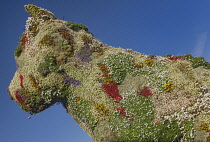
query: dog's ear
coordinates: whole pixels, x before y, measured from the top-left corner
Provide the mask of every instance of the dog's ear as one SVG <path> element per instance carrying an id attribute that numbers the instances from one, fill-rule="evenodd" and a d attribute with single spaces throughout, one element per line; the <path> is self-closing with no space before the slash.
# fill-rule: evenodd
<path id="1" fill-rule="evenodd" d="M 48 11 L 48 10 L 38 7 L 37 6 L 33 4 L 28 4 L 30 5 L 26 5 L 24 6 L 26 11 L 30 14 L 31 17 L 34 17 L 34 19 L 40 21 L 53 20 L 57 19 L 52 12 Z"/>

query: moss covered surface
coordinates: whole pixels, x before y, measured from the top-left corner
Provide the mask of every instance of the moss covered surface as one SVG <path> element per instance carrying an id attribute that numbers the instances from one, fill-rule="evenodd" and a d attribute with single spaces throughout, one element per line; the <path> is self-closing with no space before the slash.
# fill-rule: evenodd
<path id="1" fill-rule="evenodd" d="M 145 55 L 128 49 L 116 48 L 106 45 L 95 39 L 86 26 L 80 24 L 58 20 L 51 12 L 33 5 L 24 6 L 31 16 L 26 23 L 26 30 L 21 37 L 19 44 L 15 51 L 15 56 L 18 68 L 10 84 L 9 89 L 10 95 L 15 101 L 19 103 L 22 109 L 33 115 L 34 115 L 48 108 L 56 103 L 61 103 L 68 112 L 82 128 L 92 137 L 94 141 L 103 142 L 135 142 L 139 141 L 144 142 L 196 141 L 201 138 L 204 141 L 209 138 L 210 118 L 209 120 L 210 110 L 210 63 L 201 57 L 194 57 L 189 54 L 177 57 L 171 55 L 163 56 Z"/>

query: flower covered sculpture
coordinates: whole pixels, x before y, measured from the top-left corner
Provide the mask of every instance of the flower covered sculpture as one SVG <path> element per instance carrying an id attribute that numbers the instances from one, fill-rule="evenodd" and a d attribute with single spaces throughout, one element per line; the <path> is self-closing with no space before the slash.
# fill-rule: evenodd
<path id="1" fill-rule="evenodd" d="M 25 5 L 26 10 L 31 15 L 26 22 L 26 29 L 20 39 L 20 43 L 15 50 L 15 56 L 18 67 L 9 86 L 8 91 L 12 99 L 19 103 L 21 108 L 32 115 L 39 113 L 56 103 L 61 103 L 67 111 L 76 121 L 90 136 L 94 141 L 103 142 L 123 142 L 127 141 L 131 142 L 142 141 L 151 142 L 190 141 L 207 140 L 206 136 L 209 132 L 209 129 L 204 132 L 199 128 L 200 122 L 205 123 L 205 127 L 209 127 L 210 113 L 210 63 L 199 57 L 193 57 L 189 54 L 177 57 L 165 56 L 167 57 L 145 55 L 128 49 L 116 48 L 106 45 L 93 37 L 85 25 L 60 20 L 55 17 L 54 14 L 33 4 Z"/>

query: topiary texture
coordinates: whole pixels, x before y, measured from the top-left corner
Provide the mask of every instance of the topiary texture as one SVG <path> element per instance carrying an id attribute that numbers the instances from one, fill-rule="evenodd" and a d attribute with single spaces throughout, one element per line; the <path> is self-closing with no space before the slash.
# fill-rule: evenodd
<path id="1" fill-rule="evenodd" d="M 84 130 L 91 136 L 94 141 L 101 142 L 152 142 L 192 141 L 205 140 L 210 138 L 205 137 L 209 130 L 209 124 L 210 110 L 210 76 L 209 63 L 201 57 L 193 57 L 189 54 L 177 57 L 170 55 L 164 57 L 151 55 L 150 56 L 135 52 L 129 49 L 115 48 L 104 44 L 95 39 L 88 31 L 87 27 L 83 25 L 59 20 L 50 12 L 31 4 L 24 7 L 31 14 L 26 23 L 26 29 L 21 38 L 19 45 L 15 51 L 15 56 L 18 67 L 11 82 L 8 90 L 11 98 L 18 102 L 23 110 L 34 115 L 46 109 L 56 103 L 61 103 L 67 111 Z"/>
<path id="2" fill-rule="evenodd" d="M 75 31 L 83 30 L 88 31 L 88 27 L 82 24 L 78 24 L 73 22 L 67 22 L 66 25 L 71 29 Z"/>

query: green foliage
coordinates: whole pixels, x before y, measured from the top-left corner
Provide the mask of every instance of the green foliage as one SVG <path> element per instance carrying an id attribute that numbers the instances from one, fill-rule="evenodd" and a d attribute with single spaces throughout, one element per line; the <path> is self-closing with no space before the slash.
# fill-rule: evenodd
<path id="1" fill-rule="evenodd" d="M 120 134 L 118 138 L 118 142 L 133 141 L 139 141 L 143 142 L 143 141 L 147 142 L 152 141 L 155 139 L 155 133 L 154 128 L 155 130 L 155 125 L 153 121 L 154 117 L 153 104 L 150 98 L 147 98 L 138 94 L 136 94 L 136 92 L 127 91 L 124 96 L 124 99 L 119 103 L 119 107 L 124 107 L 126 112 L 129 117 L 134 119 L 135 120 L 131 121 L 127 118 L 120 115 L 119 112 L 113 112 L 112 114 L 112 118 L 110 121 L 111 128 L 112 128 L 114 132 L 118 132 Z"/>
<path id="2" fill-rule="evenodd" d="M 133 76 L 138 75 L 142 75 L 148 78 L 148 80 L 154 84 L 154 86 L 155 86 L 162 92 L 164 92 L 166 89 L 166 83 L 170 81 L 168 67 L 167 69 L 166 65 L 160 62 L 153 62 L 153 63 L 152 67 L 147 66 L 134 71 L 133 73 L 132 71 L 132 74 Z M 157 75 L 160 74 L 162 75 Z"/>
<path id="3" fill-rule="evenodd" d="M 15 50 L 14 54 L 17 58 L 18 57 L 20 56 L 22 51 L 22 47 L 19 45 Z"/>
<path id="4" fill-rule="evenodd" d="M 210 69 L 210 62 L 208 62 L 203 58 L 205 57 L 194 57 L 190 54 L 187 54 L 183 56 L 184 58 L 192 62 L 192 67 L 195 68 L 202 66 L 207 69 Z"/>
<path id="5" fill-rule="evenodd" d="M 58 65 L 57 66 L 56 59 L 54 56 L 45 56 L 44 61 L 45 62 L 41 63 L 40 64 L 37 70 L 38 70 L 39 74 L 40 72 L 45 78 L 49 73 L 54 72 L 62 72 L 62 68 Z"/>
<path id="6" fill-rule="evenodd" d="M 15 50 L 14 54 L 17 58 L 18 57 L 21 55 L 22 49 L 23 47 L 21 46 L 23 46 L 22 43 L 24 39 L 25 34 L 22 34 L 19 39 L 20 39 L 19 43 L 16 49 Z"/>
<path id="7" fill-rule="evenodd" d="M 82 30 L 88 31 L 88 27 L 82 24 L 78 24 L 73 22 L 67 22 L 67 24 L 66 25 L 71 29 L 75 31 L 78 31 L 84 29 Z"/>
<path id="8" fill-rule="evenodd" d="M 56 64 L 56 58 L 53 56 L 46 56 L 44 59 L 46 63 L 48 63 L 52 65 L 53 66 L 57 65 Z"/>
<path id="9" fill-rule="evenodd" d="M 131 73 L 133 71 L 134 67 L 132 64 L 133 60 L 134 60 L 132 55 L 120 52 L 119 52 L 115 54 L 110 54 L 104 58 L 104 64 L 105 64 L 107 68 L 108 66 L 109 71 L 111 74 L 110 73 L 110 78 L 111 80 L 120 84 L 124 79 L 127 74 L 127 73 Z"/>
<path id="10" fill-rule="evenodd" d="M 172 57 L 174 55 L 170 54 L 166 54 L 168 55 L 163 56 L 167 58 L 168 57 Z"/>
<path id="11" fill-rule="evenodd" d="M 182 139 L 182 134 L 179 127 L 177 123 L 177 120 L 173 120 L 169 121 L 170 120 L 164 120 L 163 124 L 158 125 L 157 128 L 158 129 L 157 133 L 157 137 L 158 141 L 163 142 L 172 142 L 172 141 L 176 142 L 180 141 L 181 137 Z"/>
<path id="12" fill-rule="evenodd" d="M 185 59 L 189 60 L 193 59 L 193 56 L 191 54 L 187 54 L 183 56 Z"/>
<path id="13" fill-rule="evenodd" d="M 194 68 L 201 67 L 199 66 L 207 67 L 208 66 L 208 62 L 206 61 L 205 60 L 203 57 L 195 57 L 191 60 L 192 62 L 192 67 Z"/>
<path id="14" fill-rule="evenodd" d="M 68 102 L 67 102 L 69 107 L 71 110 L 74 116 L 76 116 L 78 118 L 84 123 L 93 131 L 97 124 L 97 122 L 90 111 L 91 110 L 91 106 L 89 102 L 87 100 L 81 99 L 80 99 L 70 92 L 69 91 L 67 98 L 68 98 Z M 68 92 L 67 88 L 66 91 Z"/>
<path id="15" fill-rule="evenodd" d="M 183 138 L 187 140 L 188 141 L 193 141 L 193 138 L 191 136 L 194 132 L 193 124 L 194 126 L 194 124 L 192 120 L 184 120 L 181 124 L 181 126 L 179 127 L 184 128 L 182 133 L 186 133 L 186 134 Z"/>

